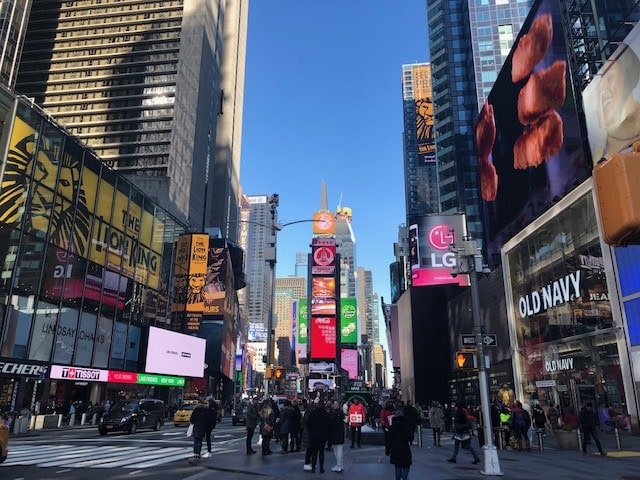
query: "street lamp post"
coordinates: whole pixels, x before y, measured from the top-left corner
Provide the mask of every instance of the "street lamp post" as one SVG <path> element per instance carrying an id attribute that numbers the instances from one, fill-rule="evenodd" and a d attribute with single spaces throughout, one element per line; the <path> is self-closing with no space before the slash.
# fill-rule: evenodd
<path id="1" fill-rule="evenodd" d="M 477 273 L 484 271 L 482 253 L 475 240 L 468 236 L 463 238 L 461 247 L 453 246 L 457 254 L 457 265 L 454 273 L 468 274 L 470 282 L 476 351 L 480 394 L 484 433 L 483 457 L 484 463 L 481 472 L 484 475 L 501 476 L 505 474 L 500 470 L 499 460 L 496 447 L 493 443 L 493 437 L 491 427 L 491 417 L 489 391 L 483 341 L 484 327 L 480 307 Z"/>

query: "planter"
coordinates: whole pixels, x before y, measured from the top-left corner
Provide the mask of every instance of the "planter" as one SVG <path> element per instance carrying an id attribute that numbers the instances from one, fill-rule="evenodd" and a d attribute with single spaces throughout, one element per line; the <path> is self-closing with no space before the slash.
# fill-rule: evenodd
<path id="1" fill-rule="evenodd" d="M 579 444 L 577 430 L 572 431 L 560 430 L 554 430 L 554 435 L 560 449 L 571 450 L 580 450 L 580 446 Z"/>

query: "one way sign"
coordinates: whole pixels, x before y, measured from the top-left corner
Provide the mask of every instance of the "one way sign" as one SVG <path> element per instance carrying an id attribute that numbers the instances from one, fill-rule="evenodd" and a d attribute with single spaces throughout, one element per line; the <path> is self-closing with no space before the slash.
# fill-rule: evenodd
<path id="1" fill-rule="evenodd" d="M 460 343 L 462 347 L 471 347 L 476 345 L 476 336 L 473 334 L 462 334 Z M 483 346 L 497 346 L 497 336 L 494 334 L 483 334 Z"/>

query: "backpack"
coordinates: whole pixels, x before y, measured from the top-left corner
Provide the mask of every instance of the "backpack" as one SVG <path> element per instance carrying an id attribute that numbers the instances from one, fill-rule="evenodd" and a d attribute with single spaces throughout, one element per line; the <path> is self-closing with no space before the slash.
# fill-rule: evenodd
<path id="1" fill-rule="evenodd" d="M 530 420 L 529 415 L 527 411 L 523 409 L 519 410 L 516 410 L 513 414 L 513 419 L 514 425 L 518 426 L 519 427 L 525 427 L 529 425 L 530 425 Z"/>

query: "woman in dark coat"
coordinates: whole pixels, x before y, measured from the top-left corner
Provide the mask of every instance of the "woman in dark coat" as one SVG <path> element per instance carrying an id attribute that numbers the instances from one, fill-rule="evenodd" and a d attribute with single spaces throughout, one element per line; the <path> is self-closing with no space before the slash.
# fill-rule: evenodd
<path id="1" fill-rule="evenodd" d="M 285 454 L 288 453 L 289 435 L 291 433 L 294 413 L 291 401 L 287 399 L 284 402 L 284 406 L 280 412 L 280 417 L 278 421 L 278 429 L 279 441 L 282 448 L 281 453 Z"/>
<path id="2" fill-rule="evenodd" d="M 259 412 L 260 422 L 260 431 L 262 438 L 262 455 L 264 456 L 272 454 L 270 447 L 270 442 L 274 432 L 275 424 L 275 414 L 271 406 L 271 402 L 268 398 L 263 404 Z"/>
<path id="3" fill-rule="evenodd" d="M 407 480 L 412 460 L 412 455 L 410 446 L 414 436 L 412 427 L 405 417 L 402 410 L 397 410 L 392 419 L 392 423 L 389 429 L 390 455 L 390 463 L 395 465 L 396 480 Z"/>
<path id="4" fill-rule="evenodd" d="M 193 441 L 194 459 L 197 460 L 201 458 L 201 451 L 203 440 L 207 434 L 210 425 L 212 421 L 211 418 L 211 414 L 207 404 L 205 403 L 203 399 L 200 399 L 193 411 L 190 418 L 190 423 L 193 424 L 193 430 L 192 435 Z"/>
<path id="5" fill-rule="evenodd" d="M 344 454 L 345 432 L 345 425 L 344 421 L 345 415 L 339 402 L 334 400 L 329 415 L 330 426 L 329 431 L 330 434 L 329 439 L 336 461 L 336 465 L 330 469 L 335 472 L 342 472 L 344 469 L 343 462 Z"/>
<path id="6" fill-rule="evenodd" d="M 311 448 L 311 471 L 315 473 L 316 463 L 319 460 L 320 473 L 324 473 L 324 455 L 325 445 L 329 438 L 329 417 L 328 413 L 324 407 L 322 400 L 316 403 L 315 407 L 309 415 L 306 427 L 309 432 L 309 440 Z"/>

